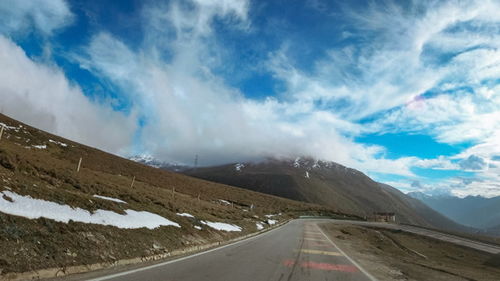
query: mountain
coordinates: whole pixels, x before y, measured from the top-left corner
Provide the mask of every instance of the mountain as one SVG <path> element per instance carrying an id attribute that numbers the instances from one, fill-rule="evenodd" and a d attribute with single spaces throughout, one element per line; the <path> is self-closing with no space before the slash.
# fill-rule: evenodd
<path id="1" fill-rule="evenodd" d="M 485 230 L 486 234 L 488 234 L 492 236 L 500 236 L 500 224 L 489 228 Z"/>
<path id="2" fill-rule="evenodd" d="M 3 129 L 0 140 L 0 279 L 8 273 L 32 271 L 47 268 L 65 268 L 95 264 L 116 264 L 119 260 L 130 259 L 145 260 L 155 255 L 169 255 L 177 250 L 190 249 L 252 233 L 276 223 L 301 214 L 333 214 L 333 210 L 327 207 L 299 202 L 202 180 L 140 164 L 34 128 L 0 114 L 0 125 Z"/>
<path id="3" fill-rule="evenodd" d="M 144 154 L 140 154 L 142 155 L 136 155 L 129 158 L 129 160 L 146 165 L 152 167 L 161 169 L 174 172 L 181 172 L 190 168 L 190 167 L 185 165 L 174 163 L 172 163 L 161 161 L 157 159 L 150 155 Z"/>
<path id="4" fill-rule="evenodd" d="M 212 167 L 208 167 L 185 170 L 185 174 L 207 180 L 239 187 L 300 201 L 320 204 L 334 208 L 341 212 L 349 213 L 364 217 L 372 216 L 374 212 L 395 212 L 397 221 L 404 223 L 433 227 L 445 228 L 450 230 L 465 231 L 466 228 L 448 219 L 419 201 L 408 196 L 394 188 L 384 184 L 377 183 L 361 172 L 332 162 L 314 160 L 310 158 L 299 158 L 292 160 L 269 159 L 259 163 L 241 163 Z"/>
<path id="5" fill-rule="evenodd" d="M 421 201 L 433 209 L 443 214 L 453 220 L 461 224 L 481 229 L 493 228 L 496 226 L 500 225 L 500 197 L 487 198 L 479 196 L 469 196 L 462 198 L 450 195 L 439 195 L 435 196 L 427 195 L 421 192 L 410 192 L 408 195 Z"/>

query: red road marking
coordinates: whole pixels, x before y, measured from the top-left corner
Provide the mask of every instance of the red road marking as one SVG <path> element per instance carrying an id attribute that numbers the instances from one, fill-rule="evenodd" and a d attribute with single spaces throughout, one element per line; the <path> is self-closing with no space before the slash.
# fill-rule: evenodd
<path id="1" fill-rule="evenodd" d="M 322 270 L 331 271 L 337 271 L 348 272 L 353 273 L 358 271 L 357 267 L 356 267 L 352 265 L 332 264 L 328 263 L 320 263 L 308 261 L 309 262 L 302 262 L 298 264 L 300 267 L 305 268 L 309 268 Z M 295 261 L 293 260 L 286 260 L 282 263 L 287 267 L 291 267 L 295 265 Z"/>

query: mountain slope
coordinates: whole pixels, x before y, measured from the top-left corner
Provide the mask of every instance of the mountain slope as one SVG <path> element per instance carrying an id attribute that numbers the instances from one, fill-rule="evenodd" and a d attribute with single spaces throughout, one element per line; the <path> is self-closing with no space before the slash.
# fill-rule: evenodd
<path id="1" fill-rule="evenodd" d="M 305 212 L 316 214 L 332 211 L 328 208 L 276 197 L 226 185 L 214 183 L 146 166 L 36 129 L 0 114 L 0 124 L 4 129 L 0 145 L 0 279 L 4 280 L 4 274 L 58 267 L 66 269 L 70 266 L 97 264 L 110 265 L 121 259 L 146 258 L 155 255 L 169 255 L 174 251 L 221 241 L 254 232 L 271 224 Z M 265 216 L 274 215 L 272 222 Z M 81 168 L 76 171 L 81 158 Z"/>
<path id="2" fill-rule="evenodd" d="M 301 201 L 317 203 L 334 208 L 341 212 L 352 213 L 363 217 L 370 216 L 375 212 L 395 212 L 399 222 L 432 227 L 438 227 L 460 231 L 466 230 L 466 228 L 453 222 L 416 200 L 389 186 L 377 183 L 359 171 L 345 167 L 333 162 L 316 161 L 308 158 L 299 158 L 294 160 L 280 160 L 272 159 L 259 163 L 252 163 L 236 164 L 187 170 L 185 174 L 212 181 L 245 188 L 256 191 Z"/>
<path id="3" fill-rule="evenodd" d="M 462 224 L 481 229 L 488 229 L 500 225 L 500 197 L 487 198 L 478 196 L 469 196 L 462 198 L 449 195 L 430 196 L 419 192 L 410 192 L 408 195 L 421 201 L 433 209 Z"/>

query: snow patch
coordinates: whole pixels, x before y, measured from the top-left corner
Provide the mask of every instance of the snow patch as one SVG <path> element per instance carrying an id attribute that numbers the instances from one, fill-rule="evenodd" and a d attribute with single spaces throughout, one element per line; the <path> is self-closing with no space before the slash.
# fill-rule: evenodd
<path id="1" fill-rule="evenodd" d="M 124 201 L 119 199 L 105 196 L 97 195 L 93 195 L 93 197 L 106 200 L 115 202 L 119 203 L 123 203 L 126 204 L 128 203 Z"/>
<path id="2" fill-rule="evenodd" d="M 281 213 L 277 214 L 273 214 L 263 215 L 268 218 L 272 218 L 272 217 L 281 215 Z"/>
<path id="3" fill-rule="evenodd" d="M 241 171 L 245 166 L 244 164 L 238 163 L 236 164 L 235 165 L 235 170 L 239 172 L 241 172 Z"/>
<path id="4" fill-rule="evenodd" d="M 42 217 L 61 222 L 67 223 L 71 220 L 77 222 L 114 226 L 119 228 L 132 229 L 145 227 L 150 229 L 154 229 L 161 226 L 171 226 L 180 227 L 180 225 L 156 214 L 144 211 L 125 210 L 126 215 L 122 215 L 111 211 L 98 209 L 92 213 L 87 210 L 72 207 L 40 199 L 35 199 L 29 196 L 23 196 L 10 191 L 2 191 L 0 198 L 0 212 L 13 215 L 25 217 L 31 219 L 37 219 Z M 3 194 L 13 199 L 13 203 L 3 198 Z"/>
<path id="5" fill-rule="evenodd" d="M 268 219 L 267 222 L 269 225 L 273 225 L 277 223 L 277 220 Z"/>
<path id="6" fill-rule="evenodd" d="M 257 230 L 261 230 L 265 228 L 264 227 L 262 223 L 256 223 Z"/>
<path id="7" fill-rule="evenodd" d="M 49 139 L 49 142 L 59 145 L 63 147 L 67 147 L 68 145 L 64 143 L 57 141 L 56 141 Z"/>
<path id="8" fill-rule="evenodd" d="M 40 149 L 45 149 L 48 147 L 45 145 L 34 145 L 31 147 L 35 148 Z"/>
<path id="9" fill-rule="evenodd" d="M 238 232 L 242 230 L 242 228 L 236 225 L 232 224 L 223 223 L 219 222 L 201 221 L 201 223 L 206 225 L 217 230 L 226 231 L 238 231 Z"/>
<path id="10" fill-rule="evenodd" d="M 198 230 L 202 230 L 203 229 L 199 226 L 194 226 L 194 228 Z"/>
<path id="11" fill-rule="evenodd" d="M 220 200 L 216 200 L 225 205 L 231 205 L 231 202 L 227 201 L 228 200 L 218 199 Z"/>
<path id="12" fill-rule="evenodd" d="M 0 122 L 0 127 L 2 127 L 3 125 L 4 129 L 9 130 L 16 130 L 20 129 L 14 126 L 9 126 L 4 123 Z"/>
<path id="13" fill-rule="evenodd" d="M 176 215 L 184 217 L 196 218 L 194 216 L 188 213 L 176 213 Z"/>
<path id="14" fill-rule="evenodd" d="M 299 157 L 297 157 L 294 162 L 293 165 L 295 168 L 299 168 L 301 166 L 299 161 L 300 161 L 301 158 Z"/>
<path id="15" fill-rule="evenodd" d="M 305 174 L 305 178 L 310 178 L 308 171 L 306 171 Z"/>

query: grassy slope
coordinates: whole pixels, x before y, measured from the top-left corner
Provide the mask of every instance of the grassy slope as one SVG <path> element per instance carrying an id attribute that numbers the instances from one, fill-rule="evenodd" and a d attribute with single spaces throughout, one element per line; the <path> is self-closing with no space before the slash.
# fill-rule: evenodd
<path id="1" fill-rule="evenodd" d="M 282 219 L 305 212 L 328 212 L 329 208 L 285 199 L 197 179 L 145 166 L 47 133 L 30 127 L 0 114 L 0 122 L 18 128 L 6 130 L 0 143 L 0 191 L 9 190 L 17 193 L 89 210 L 105 209 L 121 213 L 128 209 L 152 212 L 179 223 L 182 227 L 163 226 L 154 230 L 143 229 L 127 230 L 114 227 L 73 222 L 66 224 L 43 218 L 34 220 L 0 213 L 0 273 L 21 272 L 45 268 L 106 262 L 167 252 L 184 247 L 223 240 L 256 231 L 255 222 L 265 220 L 264 215 L 282 212 Z M 206 220 L 233 223 L 243 227 L 243 232 L 229 232 L 217 231 L 199 224 L 199 220 Z M 91 197 L 95 194 L 118 198 L 129 204 L 121 204 Z M 176 212 L 187 212 L 195 216 L 196 220 L 175 215 Z M 233 207 L 219 204 L 219 199 L 235 202 Z M 84 159 L 79 174 L 75 171 L 80 156 Z M 66 148 L 48 140 L 53 140 L 69 144 Z M 46 145 L 47 149 L 35 149 L 33 145 Z M 132 176 L 136 177 L 134 187 L 130 188 Z M 202 231 L 194 229 L 193 225 L 204 226 Z M 248 210 L 251 203 L 255 206 L 255 210 Z M 177 192 L 172 197 L 172 188 Z"/>

